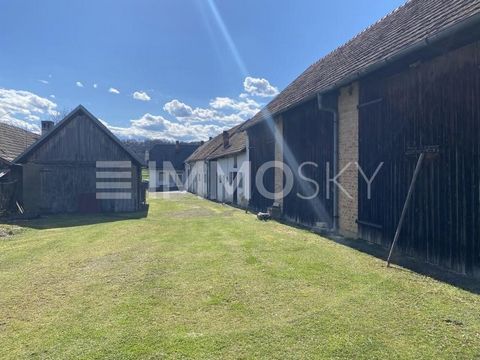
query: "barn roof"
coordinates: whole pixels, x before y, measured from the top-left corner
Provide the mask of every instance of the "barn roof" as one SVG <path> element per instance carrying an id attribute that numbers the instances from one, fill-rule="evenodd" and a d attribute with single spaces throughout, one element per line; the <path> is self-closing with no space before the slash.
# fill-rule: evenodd
<path id="1" fill-rule="evenodd" d="M 480 7 L 480 1 L 476 0 L 410 0 L 350 40 L 309 67 L 264 108 L 245 124 L 245 128 L 255 124 L 271 115 L 276 115 L 311 98 L 315 97 L 317 93 L 323 93 L 345 85 L 377 67 L 384 65 L 391 59 L 400 55 L 407 49 L 411 49 L 428 44 L 428 39 L 443 32 L 464 24 L 472 24 L 479 21 Z"/>
<path id="2" fill-rule="evenodd" d="M 36 134 L 20 128 L 4 123 L 0 123 L 0 162 L 10 163 L 18 156 L 36 141 L 37 141 L 40 135 Z"/>
<path id="3" fill-rule="evenodd" d="M 47 133 L 41 136 L 39 140 L 32 145 L 15 159 L 13 162 L 20 163 L 26 160 L 30 154 L 31 154 L 61 129 L 77 116 L 84 114 L 89 119 L 97 125 L 100 129 L 102 131 L 130 156 L 134 163 L 141 166 L 143 162 L 119 140 L 113 133 L 83 106 L 79 105 L 73 110 L 51 130 Z"/>
<path id="4" fill-rule="evenodd" d="M 201 144 L 195 143 L 179 143 L 177 144 L 156 144 L 149 152 L 149 161 L 155 161 L 157 169 L 162 169 L 164 161 L 168 161 L 172 163 L 174 169 L 179 170 L 183 170 L 185 161 Z"/>
<path id="5" fill-rule="evenodd" d="M 192 162 L 206 160 L 215 152 L 218 148 L 223 147 L 223 132 L 212 139 L 208 141 L 201 146 L 190 156 L 186 160 L 187 163 Z M 236 132 L 242 125 L 241 123 L 228 131 L 230 136 Z"/>
<path id="6" fill-rule="evenodd" d="M 229 134 L 229 143 L 226 148 L 223 144 L 223 138 L 222 143 L 209 157 L 209 159 L 212 159 L 224 157 L 236 154 L 245 151 L 246 147 L 246 135 L 245 131 L 239 131 L 237 127 L 237 130 Z"/>

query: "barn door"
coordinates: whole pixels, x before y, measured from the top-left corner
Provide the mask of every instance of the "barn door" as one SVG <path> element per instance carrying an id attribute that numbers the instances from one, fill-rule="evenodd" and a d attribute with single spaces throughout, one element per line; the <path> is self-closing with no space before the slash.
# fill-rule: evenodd
<path id="1" fill-rule="evenodd" d="M 412 178 L 418 155 L 410 157 L 409 150 L 435 146 L 439 149 L 438 155 L 427 159 L 421 169 L 398 243 L 398 248 L 407 254 L 428 262 L 460 272 L 471 274 L 480 270 L 480 148 L 478 140 L 480 132 L 480 103 L 474 100 L 480 98 L 480 44 L 474 44 L 457 50 L 385 78 L 376 77 L 362 82 L 359 102 L 366 104 L 376 104 L 359 109 L 359 145 L 360 165 L 370 172 L 380 160 L 386 163 L 375 181 L 371 200 L 366 199 L 366 187 L 359 183 L 359 213 L 362 237 L 369 237 L 387 247 L 391 244 Z"/>

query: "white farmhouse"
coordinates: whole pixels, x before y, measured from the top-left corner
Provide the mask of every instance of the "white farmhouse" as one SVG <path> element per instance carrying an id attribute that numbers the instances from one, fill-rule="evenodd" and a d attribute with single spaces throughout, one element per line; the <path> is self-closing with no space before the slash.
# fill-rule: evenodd
<path id="1" fill-rule="evenodd" d="M 248 157 L 247 134 L 243 131 L 239 131 L 240 126 L 236 126 L 210 140 L 196 150 L 186 161 L 187 185 L 187 190 L 202 197 L 221 202 L 235 204 L 243 207 L 248 205 L 250 184 L 250 171 Z"/>
<path id="2" fill-rule="evenodd" d="M 225 131 L 222 135 L 222 143 L 209 157 L 210 163 L 215 165 L 210 166 L 211 171 L 209 175 L 213 185 L 210 192 L 210 198 L 220 202 L 229 203 L 245 207 L 248 205 L 250 184 L 250 169 L 248 160 L 247 137 L 245 131 L 238 131 L 238 127 L 229 131 Z"/>

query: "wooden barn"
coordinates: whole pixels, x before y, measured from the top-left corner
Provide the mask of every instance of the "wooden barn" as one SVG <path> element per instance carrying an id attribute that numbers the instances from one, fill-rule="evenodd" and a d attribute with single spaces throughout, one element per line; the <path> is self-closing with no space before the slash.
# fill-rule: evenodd
<path id="1" fill-rule="evenodd" d="M 288 173 L 277 168 L 268 182 L 270 186 L 278 190 L 275 201 L 280 203 L 284 219 L 314 227 L 321 223 L 344 236 L 367 240 L 389 249 L 397 230 L 399 234 L 396 251 L 459 273 L 480 277 L 480 116 L 480 1 L 411 0 L 308 68 L 245 126 L 249 135 L 253 177 L 263 161 L 280 160 L 293 172 L 293 190 L 281 192 L 287 182 Z M 252 202 L 260 208 L 271 205 L 252 188 Z M 297 195 L 316 194 L 313 198 L 306 199 Z M 402 212 L 405 213 L 403 227 L 399 227 Z"/>
<path id="2" fill-rule="evenodd" d="M 243 126 L 246 130 L 248 138 L 248 144 L 250 167 L 250 195 L 249 206 L 252 210 L 257 211 L 266 212 L 268 207 L 272 206 L 275 199 L 275 168 L 271 167 L 266 168 L 261 166 L 268 163 L 275 161 L 275 151 L 281 145 L 281 141 L 275 142 L 275 124 L 269 116 L 263 121 L 258 121 L 254 124 L 251 124 L 251 121 L 247 121 Z M 261 181 L 267 193 L 261 192 L 256 183 L 257 179 Z"/>
<path id="3" fill-rule="evenodd" d="M 40 139 L 14 160 L 22 169 L 23 206 L 27 212 L 51 213 L 94 212 L 131 212 L 140 210 L 145 201 L 145 193 L 141 181 L 141 162 L 96 118 L 82 106 L 80 105 L 55 126 L 48 127 L 45 123 L 44 133 Z"/>

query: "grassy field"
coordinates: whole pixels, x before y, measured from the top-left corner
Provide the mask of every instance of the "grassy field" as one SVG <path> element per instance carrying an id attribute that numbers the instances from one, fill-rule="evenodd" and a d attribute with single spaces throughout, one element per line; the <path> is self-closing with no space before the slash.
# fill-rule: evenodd
<path id="1" fill-rule="evenodd" d="M 31 222 L 26 229 L 0 239 L 0 358 L 118 359 L 139 358 L 337 358 L 375 359 L 394 358 L 471 359 L 480 357 L 480 296 L 435 281 L 400 268 L 386 269 L 382 261 L 309 233 L 272 222 L 264 223 L 238 210 L 189 196 L 152 200 L 148 218 L 128 219 L 120 217 L 50 217 Z"/>

